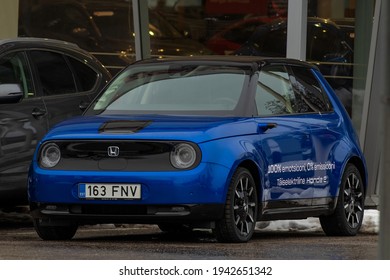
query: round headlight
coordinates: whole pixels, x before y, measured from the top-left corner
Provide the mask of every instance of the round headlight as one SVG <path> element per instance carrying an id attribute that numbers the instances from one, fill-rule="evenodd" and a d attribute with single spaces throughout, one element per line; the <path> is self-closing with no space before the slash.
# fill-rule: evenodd
<path id="1" fill-rule="evenodd" d="M 49 168 L 51 168 L 57 165 L 60 160 L 61 156 L 61 153 L 59 148 L 58 145 L 54 144 L 55 143 L 51 143 L 49 144 L 44 146 L 44 147 L 41 152 L 41 157 L 40 162 L 42 167 Z"/>
<path id="2" fill-rule="evenodd" d="M 171 152 L 170 158 L 172 165 L 176 168 L 181 169 L 185 169 L 189 168 L 195 163 L 196 159 L 196 152 L 194 148 L 190 145 L 185 143 L 181 143 L 177 145 L 176 145 Z"/>

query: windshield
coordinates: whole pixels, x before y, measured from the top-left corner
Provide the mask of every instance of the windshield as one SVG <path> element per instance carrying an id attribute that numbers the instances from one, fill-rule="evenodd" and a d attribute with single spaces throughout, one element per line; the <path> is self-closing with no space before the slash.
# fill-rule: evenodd
<path id="1" fill-rule="evenodd" d="M 167 114 L 192 115 L 236 115 L 235 111 L 249 80 L 248 70 L 233 66 L 193 65 L 175 63 L 171 64 L 158 64 L 133 66 L 121 73 L 95 101 L 85 114 Z"/>

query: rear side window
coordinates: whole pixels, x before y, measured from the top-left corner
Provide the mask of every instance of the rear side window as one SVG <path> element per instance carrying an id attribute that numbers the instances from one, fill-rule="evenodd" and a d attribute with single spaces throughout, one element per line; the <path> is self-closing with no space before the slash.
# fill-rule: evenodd
<path id="1" fill-rule="evenodd" d="M 331 104 L 327 96 L 324 92 L 319 82 L 314 75 L 310 68 L 295 66 L 291 66 L 292 72 L 293 70 L 293 75 L 290 77 L 292 86 L 294 91 L 296 106 L 297 113 L 318 112 L 327 112 L 332 110 Z"/>
<path id="2" fill-rule="evenodd" d="M 74 58 L 69 56 L 54 52 L 46 51 L 31 51 L 31 58 L 38 74 L 43 92 L 44 95 L 49 96 L 90 91 L 93 89 L 98 79 L 98 74 L 91 68 L 89 66 Z"/>
<path id="3" fill-rule="evenodd" d="M 98 77 L 98 73 L 96 73 L 93 69 L 79 61 L 71 57 L 67 57 L 67 58 L 71 65 L 72 69 L 74 72 L 75 79 L 77 84 L 77 87 L 78 91 L 88 91 L 92 90 L 97 82 Z"/>
<path id="4" fill-rule="evenodd" d="M 77 92 L 75 81 L 72 72 L 67 63 L 63 55 L 58 53 L 46 51 L 31 51 L 31 58 L 39 76 L 44 96 L 45 95 L 49 96 L 61 94 L 73 93 Z"/>
<path id="5" fill-rule="evenodd" d="M 289 75 L 285 67 L 281 65 L 274 66 L 267 66 L 262 69 L 259 75 L 257 83 L 256 95 L 255 99 L 258 113 L 259 116 L 275 115 L 279 115 L 295 113 L 296 111 L 294 91 L 290 82 Z"/>

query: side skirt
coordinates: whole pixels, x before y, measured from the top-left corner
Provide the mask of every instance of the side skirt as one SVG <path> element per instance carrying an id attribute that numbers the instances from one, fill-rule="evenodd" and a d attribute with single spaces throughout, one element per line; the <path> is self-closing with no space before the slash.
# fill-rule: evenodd
<path id="1" fill-rule="evenodd" d="M 317 217 L 321 215 L 327 215 L 331 214 L 334 210 L 337 202 L 337 198 L 332 198 L 327 197 L 327 198 L 304 199 L 292 200 L 288 200 L 268 201 L 263 203 L 261 211 L 258 216 L 259 216 L 259 221 L 279 220 L 296 219 L 304 219 L 310 217 Z"/>

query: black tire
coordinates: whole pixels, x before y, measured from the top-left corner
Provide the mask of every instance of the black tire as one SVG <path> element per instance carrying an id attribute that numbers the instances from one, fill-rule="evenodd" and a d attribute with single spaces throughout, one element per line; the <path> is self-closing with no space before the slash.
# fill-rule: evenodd
<path id="1" fill-rule="evenodd" d="M 39 237 L 44 240 L 68 240 L 72 239 L 76 232 L 78 228 L 78 224 L 71 224 L 63 226 L 53 226 L 47 225 L 47 222 L 45 222 L 45 225 L 42 225 L 42 221 L 39 219 L 34 219 L 33 221 L 34 227 Z"/>
<path id="2" fill-rule="evenodd" d="M 256 185 L 250 172 L 244 168 L 238 168 L 234 174 L 230 183 L 227 195 L 223 219 L 217 222 L 214 231 L 216 237 L 219 242 L 246 242 L 250 240 L 254 232 L 256 223 L 258 208 L 258 201 Z"/>
<path id="3" fill-rule="evenodd" d="M 193 229 L 192 226 L 186 224 L 174 223 L 162 223 L 158 224 L 159 229 L 164 232 L 177 234 L 178 233 L 187 233 L 192 232 Z"/>
<path id="4" fill-rule="evenodd" d="M 331 236 L 355 236 L 358 232 L 362 224 L 364 213 L 364 199 L 365 199 L 363 182 L 359 170 L 352 164 L 348 164 L 343 175 L 339 191 L 339 194 L 335 210 L 332 215 L 324 216 L 320 216 L 320 221 L 322 228 L 326 235 Z"/>

